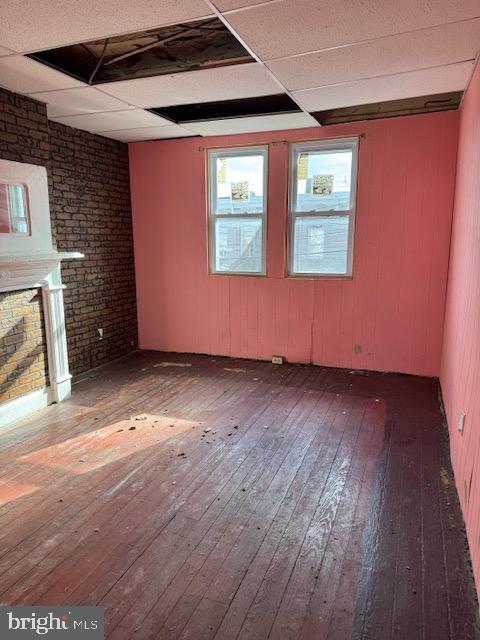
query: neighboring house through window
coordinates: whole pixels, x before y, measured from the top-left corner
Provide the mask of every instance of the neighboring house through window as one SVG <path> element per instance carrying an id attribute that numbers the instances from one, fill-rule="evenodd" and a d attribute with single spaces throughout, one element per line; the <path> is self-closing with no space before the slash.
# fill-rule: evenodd
<path id="1" fill-rule="evenodd" d="M 266 275 L 266 227 L 267 205 L 267 165 L 268 157 L 267 146 L 213 150 L 209 152 L 208 170 L 209 186 L 209 239 L 210 273 L 227 274 Z"/>
<path id="2" fill-rule="evenodd" d="M 295 276 L 348 276 L 352 275 L 358 139 L 356 138 L 297 143 L 291 146 L 290 204 L 289 221 L 289 274 Z"/>

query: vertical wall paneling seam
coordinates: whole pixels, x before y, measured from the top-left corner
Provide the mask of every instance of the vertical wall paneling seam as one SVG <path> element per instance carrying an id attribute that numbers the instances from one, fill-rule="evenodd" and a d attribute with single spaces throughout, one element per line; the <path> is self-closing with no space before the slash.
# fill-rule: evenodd
<path id="1" fill-rule="evenodd" d="M 456 158 L 454 168 L 453 185 L 454 183 L 452 202 L 452 216 L 450 221 L 449 230 L 448 262 L 448 267 L 446 283 L 445 283 L 447 292 L 449 288 L 450 274 L 450 270 L 452 251 L 452 244 L 453 222 L 453 213 L 455 206 L 456 195 L 457 189 L 457 179 L 458 157 L 459 152 L 457 143 Z M 443 307 L 442 339 L 442 345 L 443 343 L 443 339 L 445 328 L 446 317 L 447 301 L 447 296 L 445 296 Z M 463 102 L 463 95 L 462 100 Z"/>
<path id="2" fill-rule="evenodd" d="M 379 284 L 380 262 L 380 240 L 382 229 L 382 224 L 383 216 L 380 216 L 380 223 L 378 226 L 378 235 L 377 233 L 378 242 L 376 248 L 377 253 L 375 281 L 375 294 L 376 306 L 373 321 L 374 321 L 373 332 L 373 363 L 376 364 L 377 340 L 377 328 L 379 305 Z M 384 191 L 384 161 L 381 164 L 380 172 L 381 176 L 381 182 L 380 211 L 384 209 L 383 205 Z M 385 148 L 383 139 L 379 150 L 379 154 L 384 159 Z M 371 191 L 371 178 L 369 184 Z"/>
<path id="3" fill-rule="evenodd" d="M 431 287 L 433 275 L 432 270 L 432 265 L 434 257 L 434 247 L 433 242 L 430 245 L 429 268 L 429 287 L 427 291 L 427 308 L 430 309 L 431 297 Z M 441 131 L 435 138 L 437 149 L 435 156 L 436 158 L 436 165 L 435 174 L 437 177 L 437 182 L 439 175 L 439 158 Z M 425 337 L 423 341 L 424 349 L 425 350 L 424 357 L 425 361 L 427 359 L 427 355 L 429 332 L 428 325 L 425 328 Z"/>
<path id="4" fill-rule="evenodd" d="M 311 306 L 310 321 L 310 340 L 309 359 L 309 363 L 313 365 L 313 354 L 314 332 L 314 315 L 316 292 L 315 283 L 312 283 L 311 291 L 312 290 L 311 296 L 312 300 Z"/>

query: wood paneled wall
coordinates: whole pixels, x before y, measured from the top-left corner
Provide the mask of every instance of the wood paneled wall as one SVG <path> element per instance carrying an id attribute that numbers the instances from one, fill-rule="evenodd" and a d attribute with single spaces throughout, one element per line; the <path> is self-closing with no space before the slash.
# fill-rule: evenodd
<path id="1" fill-rule="evenodd" d="M 157 350 L 195 352 L 267 359 L 276 353 L 291 361 L 310 362 L 331 366 L 439 375 L 457 143 L 458 112 L 449 112 L 327 127 L 247 135 L 136 143 L 129 146 L 140 346 Z M 353 279 L 294 279 L 285 277 L 287 214 L 288 142 L 364 134 L 360 144 L 354 270 Z M 206 207 L 206 148 L 269 143 L 268 278 L 208 275 Z"/>
<path id="2" fill-rule="evenodd" d="M 477 587 L 480 588 L 480 475 L 479 471 L 480 453 L 480 69 L 478 65 L 464 99 L 461 111 L 456 186 L 448 292 L 445 321 L 445 329 L 441 375 L 441 384 L 450 432 L 451 456 L 459 495 L 465 520 Z M 457 426 L 461 411 L 465 413 L 463 433 L 459 432 Z"/>

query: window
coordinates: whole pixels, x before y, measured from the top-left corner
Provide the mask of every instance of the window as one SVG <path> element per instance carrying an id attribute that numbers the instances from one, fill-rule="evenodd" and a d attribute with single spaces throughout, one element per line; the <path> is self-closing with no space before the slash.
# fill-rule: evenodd
<path id="1" fill-rule="evenodd" d="M 0 233 L 17 234 L 28 234 L 30 230 L 29 225 L 26 190 L 23 184 L 14 184 L 0 183 Z"/>
<path id="2" fill-rule="evenodd" d="M 290 209 L 289 275 L 321 276 L 350 276 L 352 272 L 358 142 L 357 138 L 292 144 L 291 150 Z"/>
<path id="3" fill-rule="evenodd" d="M 267 175 L 267 147 L 246 147 L 209 151 L 209 226 L 210 272 L 221 274 L 247 274 L 266 275 L 266 249 Z"/>

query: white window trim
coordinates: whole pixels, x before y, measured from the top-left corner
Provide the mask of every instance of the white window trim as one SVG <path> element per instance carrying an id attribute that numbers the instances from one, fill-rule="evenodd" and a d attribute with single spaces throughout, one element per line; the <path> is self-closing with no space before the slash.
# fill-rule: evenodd
<path id="1" fill-rule="evenodd" d="M 358 157 L 359 137 L 344 138 L 294 143 L 290 145 L 289 193 L 288 236 L 288 260 L 287 271 L 288 277 L 297 278 L 344 278 L 351 278 L 353 274 L 353 259 L 355 230 Z M 297 196 L 297 182 L 298 164 L 297 159 L 302 152 L 315 150 L 326 151 L 342 150 L 347 149 L 352 150 L 351 184 L 350 197 L 350 208 L 344 211 L 338 210 L 296 212 L 295 207 Z M 337 273 L 311 273 L 294 271 L 294 234 L 295 222 L 297 218 L 338 216 L 339 215 L 349 215 L 349 228 L 347 254 L 347 271 L 341 274 Z"/>
<path id="2" fill-rule="evenodd" d="M 244 276 L 258 277 L 267 275 L 267 222 L 268 200 L 268 145 L 256 145 L 258 146 L 234 147 L 208 150 L 208 170 L 207 174 L 208 190 L 208 238 L 209 260 L 209 273 L 213 275 Z M 217 181 L 216 176 L 216 158 L 221 157 L 230 157 L 254 155 L 260 154 L 264 157 L 263 170 L 263 198 L 264 210 L 260 213 L 239 213 L 219 214 L 214 211 L 216 200 Z M 231 220 L 237 218 L 252 220 L 256 219 L 262 221 L 262 250 L 261 271 L 256 272 L 222 271 L 216 269 L 215 260 L 215 221 L 222 218 Z"/>
<path id="3" fill-rule="evenodd" d="M 21 183 L 11 184 L 13 183 L 5 183 L 1 182 L 1 184 L 6 184 L 8 194 L 7 203 L 9 218 L 11 227 L 15 227 L 16 220 L 26 220 L 27 232 L 22 232 L 10 231 L 9 236 L 18 235 L 23 236 L 31 234 L 30 218 L 29 211 L 29 201 L 27 188 L 25 184 Z M 26 215 L 23 217 L 14 215 L 11 205 L 12 201 L 12 187 L 19 186 L 22 188 L 23 200 Z"/>
<path id="4" fill-rule="evenodd" d="M 28 186 L 27 184 L 21 182 L 13 183 L 0 178 L 0 185 L 3 185 L 7 187 L 7 203 L 10 227 L 13 227 L 14 219 L 17 217 L 12 215 L 11 204 L 11 187 L 18 185 L 22 187 L 26 212 L 25 219 L 27 223 L 27 231 L 23 232 L 7 231 L 9 232 L 0 233 L 0 236 L 7 236 L 11 239 L 19 237 L 22 238 L 32 235 L 30 217 L 30 196 Z"/>

